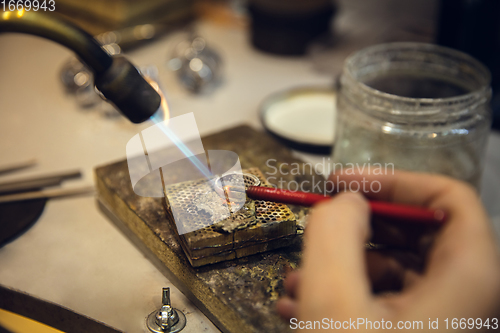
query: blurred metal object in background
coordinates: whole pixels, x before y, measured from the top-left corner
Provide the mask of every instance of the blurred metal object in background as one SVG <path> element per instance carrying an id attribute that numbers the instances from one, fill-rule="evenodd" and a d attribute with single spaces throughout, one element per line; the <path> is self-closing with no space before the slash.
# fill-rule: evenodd
<path id="1" fill-rule="evenodd" d="M 194 0 L 109 0 L 104 1 L 100 0 L 57 0 L 56 11 L 66 16 L 73 21 L 95 35 L 108 31 L 113 31 L 131 27 L 149 24 L 158 24 L 167 25 L 171 27 L 184 24 L 194 18 L 194 12 L 193 8 Z"/>
<path id="2" fill-rule="evenodd" d="M 208 46 L 205 39 L 191 32 L 190 36 L 176 45 L 168 62 L 168 67 L 173 71 L 175 71 L 180 82 L 184 87 L 193 93 L 198 94 L 203 92 L 207 92 L 215 88 L 221 81 L 221 75 L 222 59 L 218 52 Z"/>
<path id="3" fill-rule="evenodd" d="M 89 68 L 76 58 L 72 57 L 64 64 L 60 74 L 60 77 L 67 93 L 75 96 L 78 105 L 83 108 L 91 108 L 104 101 L 96 92 L 94 88 L 94 82 L 93 75 Z"/>
<path id="4" fill-rule="evenodd" d="M 168 33 L 185 26 L 184 24 L 177 25 L 165 23 L 145 23 L 147 24 L 142 24 L 130 26 L 123 28 L 104 32 L 97 35 L 95 37 L 110 53 L 115 54 L 142 46 L 146 43 L 151 42 Z"/>

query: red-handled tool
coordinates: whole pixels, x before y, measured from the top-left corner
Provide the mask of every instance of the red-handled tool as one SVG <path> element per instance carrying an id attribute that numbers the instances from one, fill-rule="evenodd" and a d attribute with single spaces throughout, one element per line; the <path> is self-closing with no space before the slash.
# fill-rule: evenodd
<path id="1" fill-rule="evenodd" d="M 406 205 L 377 201 L 369 201 L 370 207 L 373 215 L 387 218 L 396 219 L 409 222 L 421 223 L 435 225 L 439 225 L 444 223 L 446 219 L 446 213 L 442 210 L 433 210 L 416 206 Z M 311 206 L 325 200 L 330 200 L 331 196 L 317 194 L 297 191 L 292 191 L 280 189 L 257 186 L 250 186 L 246 188 L 246 193 L 249 198 L 256 200 L 262 200 L 290 204 L 306 206 Z"/>

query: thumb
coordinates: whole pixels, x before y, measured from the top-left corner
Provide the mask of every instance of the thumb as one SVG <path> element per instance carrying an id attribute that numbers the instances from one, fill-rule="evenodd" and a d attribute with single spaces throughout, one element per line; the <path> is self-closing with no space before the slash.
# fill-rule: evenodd
<path id="1" fill-rule="evenodd" d="M 309 219 L 305 234 L 305 239 L 301 283 L 299 287 L 299 313 L 309 320 L 317 317 L 322 318 L 321 313 L 339 314 L 339 316 L 346 315 L 360 308 L 363 304 L 367 305 L 371 295 L 369 282 L 366 270 L 364 245 L 369 237 L 369 208 L 368 203 L 360 193 L 345 193 L 338 195 L 330 201 L 317 205 Z"/>

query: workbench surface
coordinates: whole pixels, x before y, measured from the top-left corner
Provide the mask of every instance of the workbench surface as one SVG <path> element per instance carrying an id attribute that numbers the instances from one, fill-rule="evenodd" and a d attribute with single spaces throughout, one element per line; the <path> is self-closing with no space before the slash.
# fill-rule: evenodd
<path id="1" fill-rule="evenodd" d="M 187 315 L 186 332 L 218 332 L 217 328 L 160 273 L 97 208 L 94 197 L 84 197 L 50 201 L 38 222 L 20 238 L 0 249 L 0 284 L 18 289 L 62 305 L 126 332 L 146 332 L 145 317 L 161 305 L 161 288 L 171 286 L 172 304 Z M 0 37 L 0 165 L 37 157 L 40 166 L 1 179 L 76 169 L 82 169 L 85 179 L 77 182 L 91 184 L 93 167 L 125 158 L 125 144 L 137 133 L 152 124 L 133 125 L 124 120 L 108 120 L 95 111 L 79 110 L 73 97 L 64 93 L 58 74 L 63 64 L 71 55 L 69 51 L 56 44 L 31 36 L 4 34 Z M 167 92 L 173 116 L 194 112 L 200 132 L 204 135 L 243 123 L 259 128 L 258 105 L 270 93 L 298 86 L 332 84 L 332 77 L 313 70 L 310 59 L 274 57 L 260 53 L 250 47 L 244 30 L 203 22 L 198 24 L 198 30 L 212 46 L 221 51 L 225 63 L 223 84 L 211 94 L 203 96 L 192 96 L 182 89 L 166 66 L 167 53 L 174 34 L 129 53 L 131 60 L 139 66 L 155 65 L 159 68 L 161 83 Z M 500 134 L 496 133 L 490 135 L 483 184 L 483 199 L 497 227 L 500 223 Z M 337 70 L 341 68 L 343 57 L 359 45 L 351 46 L 338 53 Z M 297 153 L 303 159 L 314 161 L 319 158 Z"/>

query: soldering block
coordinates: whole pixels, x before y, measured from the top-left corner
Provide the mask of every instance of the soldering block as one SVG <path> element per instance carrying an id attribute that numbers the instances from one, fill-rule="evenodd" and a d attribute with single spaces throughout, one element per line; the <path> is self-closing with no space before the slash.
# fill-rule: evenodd
<path id="1" fill-rule="evenodd" d="M 257 200 L 255 204 L 255 219 L 247 227 L 229 232 L 225 232 L 214 226 L 209 215 L 202 212 L 195 206 L 194 201 L 196 197 L 203 194 L 206 188 L 202 185 L 207 182 L 206 178 L 198 180 L 182 182 L 164 187 L 165 197 L 163 201 L 168 221 L 172 224 L 173 230 L 192 229 L 194 225 L 198 230 L 182 234 L 177 233 L 181 245 L 191 265 L 195 267 L 243 257 L 290 245 L 297 232 L 295 216 L 288 206 L 284 204 Z M 271 186 L 258 168 L 251 168 L 242 171 L 259 177 L 262 186 Z M 181 226 L 175 225 L 177 223 L 185 223 Z"/>

